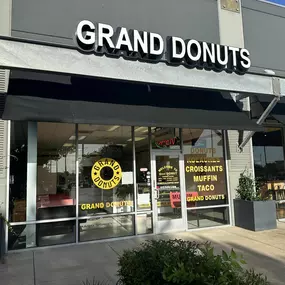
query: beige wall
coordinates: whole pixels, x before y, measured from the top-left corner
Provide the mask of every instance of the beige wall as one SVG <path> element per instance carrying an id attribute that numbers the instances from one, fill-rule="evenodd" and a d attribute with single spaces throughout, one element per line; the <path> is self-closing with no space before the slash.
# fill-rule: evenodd
<path id="1" fill-rule="evenodd" d="M 238 180 L 241 172 L 247 169 L 254 175 L 252 149 L 252 141 L 251 139 L 240 154 L 237 150 L 237 144 L 239 140 L 241 134 L 237 131 L 228 131 L 227 134 L 227 142 L 226 140 L 227 150 L 226 148 L 228 158 L 227 163 L 228 163 L 229 183 L 230 204 L 233 205 L 233 198 L 235 198 L 236 192 L 235 190 L 238 184 Z M 242 8 L 240 4 L 238 10 L 233 11 L 222 9 L 222 0 L 218 0 L 219 21 L 220 43 L 224 45 L 228 45 L 242 48 L 244 45 L 244 38 L 243 25 Z M 249 98 L 247 98 L 242 101 L 243 103 L 243 111 L 250 111 L 250 107 Z M 232 209 L 232 222 L 234 225 L 234 217 L 233 206 Z M 236 0 L 231 0 L 226 2 L 236 3 Z M 246 132 L 242 133 L 242 138 L 246 137 Z"/>

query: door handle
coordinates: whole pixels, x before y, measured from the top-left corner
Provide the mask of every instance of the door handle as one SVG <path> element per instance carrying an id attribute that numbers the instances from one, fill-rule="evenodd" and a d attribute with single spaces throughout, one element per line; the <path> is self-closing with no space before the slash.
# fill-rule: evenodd
<path id="1" fill-rule="evenodd" d="M 157 181 L 153 180 L 153 184 L 154 194 L 154 199 L 157 200 L 159 199 L 159 190 L 157 189 L 156 182 Z"/>
<path id="2" fill-rule="evenodd" d="M 159 190 L 158 189 L 154 189 L 154 199 L 157 200 L 159 199 L 160 195 L 159 194 Z"/>
<path id="3" fill-rule="evenodd" d="M 156 189 L 154 189 L 154 199 L 157 200 L 158 198 L 158 194 Z"/>

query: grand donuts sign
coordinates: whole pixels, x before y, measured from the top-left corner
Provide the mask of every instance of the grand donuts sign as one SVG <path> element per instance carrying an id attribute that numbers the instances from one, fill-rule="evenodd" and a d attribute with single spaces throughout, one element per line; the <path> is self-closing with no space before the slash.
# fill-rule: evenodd
<path id="1" fill-rule="evenodd" d="M 238 74 L 244 74 L 251 66 L 250 54 L 247 49 L 222 45 L 199 41 L 192 39 L 183 39 L 179 37 L 171 36 L 164 39 L 160 34 L 132 29 L 128 29 L 124 27 L 119 27 L 115 30 L 111 25 L 100 23 L 94 23 L 87 20 L 83 20 L 77 25 L 75 36 L 75 41 L 79 50 L 84 53 L 94 53 L 98 55 L 103 54 L 115 57 L 123 57 L 127 59 L 155 62 L 160 61 L 164 61 L 171 65 L 178 65 L 182 64 L 189 68 L 202 68 L 208 70 L 234 72 Z"/>

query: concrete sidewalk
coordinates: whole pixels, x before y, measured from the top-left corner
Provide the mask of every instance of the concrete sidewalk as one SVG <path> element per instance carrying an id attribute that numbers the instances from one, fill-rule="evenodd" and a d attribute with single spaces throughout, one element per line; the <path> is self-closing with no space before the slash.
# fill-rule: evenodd
<path id="1" fill-rule="evenodd" d="M 117 241 L 76 245 L 61 247 L 14 253 L 8 254 L 7 264 L 0 264 L 0 284 L 7 285 L 82 285 L 82 282 L 88 277 L 91 281 L 94 277 L 98 280 L 109 282 L 110 285 L 115 285 L 117 279 L 116 275 L 117 267 L 117 259 L 124 249 L 132 248 L 137 246 L 142 242 L 150 238 L 179 238 L 187 240 L 206 241 L 211 241 L 218 251 L 223 249 L 228 250 L 234 248 L 237 253 L 243 254 L 249 266 L 255 268 L 257 271 L 265 273 L 273 284 L 285 284 L 285 223 L 279 222 L 277 230 L 262 232 L 251 232 L 238 228 L 230 227 L 192 232 L 187 232 L 147 237 L 142 238 L 138 237 Z"/>

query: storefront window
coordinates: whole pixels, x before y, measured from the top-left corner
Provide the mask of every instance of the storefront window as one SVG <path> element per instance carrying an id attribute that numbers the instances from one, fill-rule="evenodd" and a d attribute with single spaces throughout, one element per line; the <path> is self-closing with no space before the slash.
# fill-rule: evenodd
<path id="1" fill-rule="evenodd" d="M 224 225 L 229 224 L 229 208 L 227 207 L 222 207 L 220 208 L 213 208 L 205 209 L 189 210 L 187 211 L 188 229 L 202 228 L 207 227 L 211 227 Z"/>
<path id="2" fill-rule="evenodd" d="M 285 199 L 285 175 L 284 152 L 282 130 L 279 128 L 269 128 L 264 132 L 258 132 L 254 134 L 253 139 L 253 147 L 254 159 L 255 175 L 258 180 L 262 183 L 263 187 L 263 195 L 269 195 L 270 198 L 279 201 Z M 282 203 L 277 203 L 277 214 L 278 218 L 285 218 L 285 208 Z"/>
<path id="3" fill-rule="evenodd" d="M 121 222 L 122 218 L 113 215 L 116 214 L 129 213 L 134 211 L 134 189 L 133 166 L 133 144 L 131 127 L 116 126 L 88 125 L 83 124 L 78 126 L 78 139 L 79 183 L 79 213 L 81 217 L 91 217 L 111 215 L 100 222 L 96 219 L 92 219 L 85 223 L 83 218 L 80 224 L 80 241 L 87 240 L 91 235 L 93 239 L 107 238 L 113 236 L 129 235 L 134 223 L 132 215 L 125 216 L 124 223 Z M 126 234 L 124 234 L 124 228 L 126 228 Z M 120 227 L 120 233 L 117 232 Z"/>
<path id="4" fill-rule="evenodd" d="M 86 241 L 102 239 L 121 237 L 134 235 L 134 215 L 123 215 L 121 216 L 110 216 L 102 217 L 98 219 L 91 219 L 85 222 L 80 222 L 80 241 Z"/>
<path id="5" fill-rule="evenodd" d="M 38 246 L 39 247 L 55 245 L 71 243 L 75 243 L 75 220 L 71 221 L 46 223 L 42 223 L 35 225 L 16 225 L 11 227 L 13 228 L 9 231 L 8 246 L 8 250 L 13 250 L 24 249 L 28 247 L 30 248 Z M 30 234 L 36 230 L 37 234 L 36 235 L 36 241 L 32 247 L 29 243 L 31 236 Z"/>
<path id="6" fill-rule="evenodd" d="M 168 128 L 153 127 L 151 130 L 152 148 L 155 149 L 173 150 L 174 149 L 179 150 L 181 147 L 181 142 L 180 138 L 179 129 L 177 128 Z"/>
<path id="7" fill-rule="evenodd" d="M 26 221 L 26 210 L 27 188 L 27 130 L 28 126 L 27 122 L 13 121 L 11 123 L 11 143 L 10 164 L 9 203 L 9 220 L 12 222 L 22 222 Z"/>
<path id="8" fill-rule="evenodd" d="M 114 125 L 71 124 L 39 122 L 12 122 L 11 132 L 10 181 L 10 201 L 9 214 L 13 229 L 9 234 L 9 250 L 76 242 L 76 225 L 78 224 L 78 241 L 86 241 L 152 233 L 155 225 L 160 224 L 161 228 L 170 225 L 180 226 L 184 211 L 182 211 L 181 194 L 186 186 L 188 229 L 229 224 L 228 203 L 222 135 L 221 131 L 171 128 L 152 128 L 140 126 L 133 127 Z M 275 161 L 275 171 L 270 172 L 273 167 L 267 148 L 262 158 L 262 173 L 266 173 L 266 179 L 270 182 L 274 173 L 280 178 L 284 172 L 280 169 L 279 162 Z M 78 205 L 78 223 L 76 213 L 76 205 Z M 277 157 L 281 157 L 279 148 Z M 27 221 L 29 224 L 18 223 Z M 196 209 L 202 206 L 207 208 Z"/>
<path id="9" fill-rule="evenodd" d="M 40 122 L 37 126 L 37 212 L 37 220 L 73 217 L 75 217 L 76 193 L 76 143 L 75 124 L 49 123 L 44 123 Z"/>
<path id="10" fill-rule="evenodd" d="M 223 152 L 223 144 L 222 133 L 221 131 L 198 129 L 182 129 L 183 139 L 184 156 L 185 170 L 186 194 L 187 208 L 213 206 L 228 203 L 224 157 Z"/>
<path id="11" fill-rule="evenodd" d="M 151 180 L 150 157 L 150 145 L 148 131 L 148 127 L 134 127 L 135 143 L 136 167 L 137 198 L 137 211 L 147 211 L 152 210 L 151 199 Z"/>

